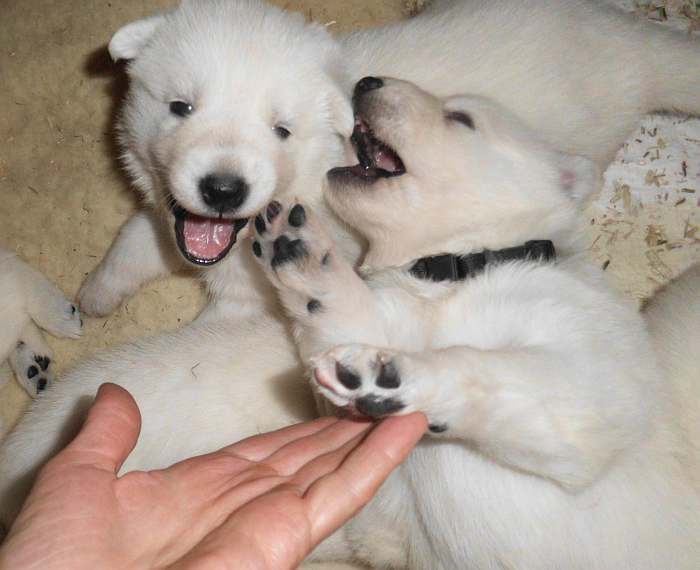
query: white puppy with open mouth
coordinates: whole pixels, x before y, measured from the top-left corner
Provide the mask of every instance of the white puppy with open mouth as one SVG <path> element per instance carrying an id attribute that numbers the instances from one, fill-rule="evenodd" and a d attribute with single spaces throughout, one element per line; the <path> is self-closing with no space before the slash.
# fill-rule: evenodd
<path id="1" fill-rule="evenodd" d="M 690 271 L 665 294 L 665 307 L 655 310 L 652 326 L 666 329 L 660 338 L 649 335 L 643 315 L 608 288 L 599 269 L 586 262 L 578 241 L 582 202 L 597 190 L 595 167 L 589 160 L 555 152 L 500 105 L 473 95 L 440 100 L 411 85 L 393 80 L 366 78 L 355 91 L 357 122 L 354 138 L 360 164 L 330 171 L 327 198 L 335 212 L 370 241 L 360 277 L 338 251 L 323 222 L 301 203 L 278 208 L 259 223 L 253 249 L 291 317 L 302 358 L 311 363 L 314 389 L 335 405 L 372 418 L 421 411 L 427 415 L 433 437 L 425 440 L 364 511 L 315 554 L 320 559 L 354 559 L 391 568 L 451 569 L 460 568 L 692 570 L 700 566 L 700 381 L 694 347 L 700 338 L 700 267 Z"/>
<path id="2" fill-rule="evenodd" d="M 327 217 L 339 246 L 352 262 L 360 257 L 366 240 L 328 212 L 320 193 L 326 170 L 347 163 L 343 139 L 355 126 L 350 98 L 354 81 L 369 72 L 409 77 L 443 95 L 466 91 L 491 96 L 507 106 L 528 125 L 540 131 L 552 147 L 586 155 L 603 165 L 644 112 L 657 108 L 700 111 L 700 74 L 687 74 L 699 60 L 700 47 L 695 42 L 612 11 L 604 18 L 587 2 L 571 0 L 440 2 L 408 22 L 335 40 L 321 27 L 257 1 L 189 0 L 175 11 L 128 25 L 116 34 L 110 46 L 114 57 L 130 59 L 131 88 L 120 123 L 127 167 L 152 208 L 131 218 L 106 257 L 81 290 L 81 306 L 94 315 L 108 313 L 145 281 L 172 269 L 172 256 L 201 267 L 215 301 L 199 321 L 178 331 L 117 348 L 82 363 L 42 396 L 0 446 L 0 521 L 11 523 L 37 470 L 71 435 L 98 386 L 106 380 L 122 385 L 134 395 L 143 416 L 141 437 L 123 470 L 159 468 L 196 454 L 205 453 L 247 436 L 313 417 L 316 411 L 287 321 L 281 318 L 275 291 L 258 267 L 250 247 L 237 247 L 251 228 L 241 224 L 274 197 L 286 202 L 296 195 Z M 399 163 L 373 155 L 379 166 L 401 169 Z M 409 204 L 396 204 L 396 215 L 415 215 Z M 649 51 L 654 43 L 667 47 Z"/>
<path id="3" fill-rule="evenodd" d="M 108 315 L 145 282 L 184 264 L 201 269 L 215 303 L 206 311 L 208 316 L 248 314 L 266 301 L 269 289 L 257 279 L 247 252 L 233 255 L 236 242 L 246 235 L 246 221 L 274 197 L 297 196 L 320 207 L 320 185 L 326 170 L 345 161 L 341 138 L 352 132 L 351 89 L 365 75 L 386 75 L 409 80 L 441 96 L 465 92 L 487 96 L 505 105 L 556 149 L 589 157 L 604 168 L 644 114 L 656 110 L 700 113 L 700 43 L 592 0 L 435 0 L 426 11 L 407 21 L 334 39 L 322 26 L 306 23 L 301 15 L 287 13 L 256 0 L 189 0 L 173 11 L 128 24 L 116 33 L 109 46 L 113 58 L 128 60 L 131 88 L 119 122 L 126 166 L 149 207 L 127 222 L 105 259 L 88 278 L 79 294 L 80 305 L 90 315 Z M 348 253 L 355 256 L 360 252 L 356 239 L 345 240 Z"/>

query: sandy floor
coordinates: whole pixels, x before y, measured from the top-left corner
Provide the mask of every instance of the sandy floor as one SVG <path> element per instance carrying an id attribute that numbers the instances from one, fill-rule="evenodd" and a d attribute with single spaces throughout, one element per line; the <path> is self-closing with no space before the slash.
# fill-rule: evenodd
<path id="1" fill-rule="evenodd" d="M 107 59 L 104 46 L 119 25 L 174 3 L 166 0 L 90 0 L 3 0 L 0 31 L 0 244 L 15 250 L 73 297 L 85 275 L 98 263 L 120 226 L 138 205 L 119 169 L 110 131 L 115 107 L 124 90 L 124 74 Z M 641 298 L 694 261 L 700 260 L 697 231 L 700 200 L 700 127 L 698 121 L 651 117 L 630 140 L 606 175 L 606 187 L 590 211 L 591 256 L 606 268 L 613 282 L 633 298 Z M 163 280 L 146 288 L 107 319 L 86 319 L 86 334 L 79 342 L 51 339 L 60 369 L 105 346 L 177 326 L 192 319 L 204 301 L 203 293 L 188 275 Z M 297 10 L 337 31 L 400 18 L 406 8 L 402 0 L 280 0 L 276 3 Z M 8 382 L 0 392 L 0 416 L 11 424 L 26 403 L 26 397 L 14 382 Z M 692 21 L 678 13 L 689 2 L 667 0 L 670 24 L 687 29 Z M 631 0 L 615 0 L 631 10 L 636 3 Z"/>

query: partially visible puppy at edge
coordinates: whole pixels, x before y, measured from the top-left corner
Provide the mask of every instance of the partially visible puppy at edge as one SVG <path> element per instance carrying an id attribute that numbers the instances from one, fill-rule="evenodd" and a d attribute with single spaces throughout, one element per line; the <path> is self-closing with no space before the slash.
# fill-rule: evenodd
<path id="1" fill-rule="evenodd" d="M 257 234 L 253 249 L 291 317 L 302 357 L 312 367 L 311 380 L 316 392 L 336 406 L 373 418 L 419 411 L 427 414 L 431 432 L 365 510 L 315 553 L 318 560 L 359 559 L 383 568 L 442 569 L 694 570 L 700 567 L 700 370 L 696 356 L 700 335 L 700 266 L 691 269 L 652 301 L 645 316 L 608 286 L 601 270 L 587 261 L 580 237 L 583 204 L 597 189 L 596 167 L 587 159 L 556 152 L 499 104 L 480 97 L 461 96 L 440 100 L 405 82 L 365 77 L 355 91 L 357 165 L 329 171 L 326 197 L 335 213 L 369 241 L 361 278 L 339 252 L 325 223 L 303 204 L 277 205 L 256 221 Z"/>
<path id="2" fill-rule="evenodd" d="M 44 391 L 53 380 L 53 353 L 42 335 L 42 329 L 57 337 L 76 338 L 82 336 L 83 324 L 77 307 L 67 299 L 61 291 L 43 275 L 18 258 L 13 252 L 0 248 L 0 363 L 8 361 L 19 383 L 32 398 Z M 0 438 L 3 432 L 0 425 Z"/>

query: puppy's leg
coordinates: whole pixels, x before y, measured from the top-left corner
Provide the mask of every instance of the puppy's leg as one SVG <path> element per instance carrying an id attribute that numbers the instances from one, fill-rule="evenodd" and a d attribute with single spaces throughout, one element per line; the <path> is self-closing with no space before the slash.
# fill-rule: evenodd
<path id="1" fill-rule="evenodd" d="M 25 299 L 24 282 L 22 278 L 21 271 L 25 264 L 20 260 L 13 253 L 0 248 L 0 363 L 6 360 L 14 349 L 24 327 L 29 323 L 30 319 L 25 308 Z"/>
<path id="2" fill-rule="evenodd" d="M 17 310 L 7 311 L 3 310 L 4 304 L 3 302 L 0 306 L 0 364 L 8 359 L 14 350 L 25 326 L 30 322 L 30 318 L 23 310 L 19 311 Z"/>
<path id="3" fill-rule="evenodd" d="M 78 303 L 85 313 L 95 316 L 105 316 L 116 310 L 123 301 L 131 296 L 145 283 L 172 272 L 179 268 L 180 264 L 169 246 L 161 234 L 160 225 L 154 213 L 147 211 L 141 211 L 132 216 L 121 229 L 106 255 L 97 267 L 88 275 L 77 296 Z"/>
<path id="4" fill-rule="evenodd" d="M 375 295 L 338 251 L 319 220 L 309 208 L 298 204 L 285 208 L 274 202 L 263 215 L 257 217 L 255 223 L 257 235 L 252 247 L 264 270 L 279 292 L 283 304 L 295 322 L 295 331 L 303 356 L 319 352 L 341 343 L 360 342 L 384 346 L 386 342 L 384 328 L 380 322 Z"/>
<path id="5" fill-rule="evenodd" d="M 63 293 L 41 273 L 13 255 L 2 258 L 0 281 L 0 317 L 2 321 L 0 336 L 0 357 L 5 358 L 14 350 L 21 335 L 31 320 L 55 336 L 77 338 L 82 334 L 82 321 L 76 306 L 66 299 Z"/>
<path id="6" fill-rule="evenodd" d="M 25 264 L 18 268 L 18 278 L 24 290 L 25 309 L 33 321 L 40 327 L 55 336 L 69 338 L 77 338 L 81 336 L 83 331 L 83 324 L 80 313 L 75 305 L 64 297 L 63 292 L 59 289 L 42 274 Z"/>
<path id="7" fill-rule="evenodd" d="M 10 354 L 9 362 L 19 383 L 31 397 L 35 397 L 47 387 L 54 379 L 52 361 L 53 353 L 47 344 L 41 332 L 31 321 L 23 331 L 14 351 Z"/>
<path id="8" fill-rule="evenodd" d="M 466 347 L 457 347 L 412 354 L 384 350 L 364 345 L 349 345 L 336 348 L 312 361 L 314 383 L 319 392 L 337 406 L 354 409 L 367 416 L 376 417 L 421 411 L 427 415 L 432 433 L 437 436 L 466 440 L 500 463 L 550 479 L 569 489 L 578 489 L 592 482 L 608 464 L 614 454 L 629 444 L 631 430 L 622 419 L 624 406 L 633 405 L 624 393 L 618 402 L 605 400 L 615 394 L 604 388 L 605 393 L 591 394 L 590 383 L 601 379 L 579 370 L 566 355 L 539 350 L 482 351 Z"/>

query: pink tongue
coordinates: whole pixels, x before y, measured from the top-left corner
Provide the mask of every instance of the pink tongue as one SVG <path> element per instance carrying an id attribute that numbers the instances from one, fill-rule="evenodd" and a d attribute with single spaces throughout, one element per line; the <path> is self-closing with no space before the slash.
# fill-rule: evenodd
<path id="1" fill-rule="evenodd" d="M 185 218 L 183 232 L 187 251 L 197 258 L 206 260 L 215 259 L 221 254 L 230 243 L 233 230 L 234 220 L 222 220 L 199 217 L 190 214 Z"/>
<path id="2" fill-rule="evenodd" d="M 391 155 L 387 154 L 381 150 L 376 150 L 374 155 L 375 165 L 379 168 L 385 170 L 389 172 L 395 172 L 398 168 L 397 164 L 394 159 Z"/>

